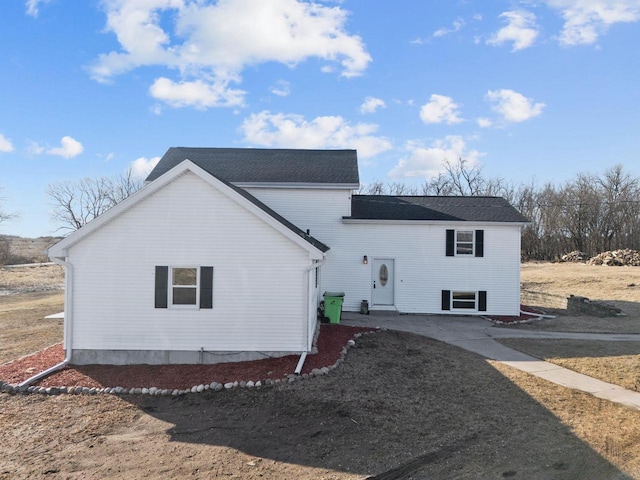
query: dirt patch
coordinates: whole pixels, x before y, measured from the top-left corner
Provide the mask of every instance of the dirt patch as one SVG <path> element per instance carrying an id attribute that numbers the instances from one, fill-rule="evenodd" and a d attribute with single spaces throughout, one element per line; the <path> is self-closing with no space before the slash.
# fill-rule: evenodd
<path id="1" fill-rule="evenodd" d="M 47 472 L 53 478 L 270 478 L 325 479 L 402 478 L 475 479 L 480 478 L 573 479 L 578 478 L 603 479 L 630 478 L 638 474 L 625 446 L 640 437 L 640 413 L 599 400 L 596 406 L 579 394 L 579 408 L 572 412 L 574 392 L 542 382 L 529 393 L 477 355 L 418 335 L 388 331 L 362 337 L 348 353 L 344 363 L 324 377 L 258 389 L 238 389 L 176 397 L 132 396 L 80 396 L 0 395 L 2 459 L 0 463 L 0 478 L 43 477 Z M 608 441 L 621 455 L 609 455 L 596 428 L 580 426 L 592 418 L 597 422 L 612 422 Z M 560 417 L 551 405 L 543 405 L 533 394 L 567 403 L 566 419 Z M 582 438 L 575 433 L 584 428 Z"/>
<path id="2" fill-rule="evenodd" d="M 300 355 L 289 355 L 282 357 L 253 361 L 224 363 L 212 365 L 138 365 L 122 366 L 100 365 L 69 366 L 33 384 L 41 387 L 78 386 L 91 388 L 120 387 L 128 389 L 144 387 L 155 387 L 161 389 L 188 389 L 201 384 L 209 384 L 215 381 L 223 384 L 236 381 L 259 381 L 281 379 L 294 372 Z M 341 352 L 355 335 L 367 332 L 372 333 L 374 329 L 326 324 L 321 326 L 317 343 L 318 353 L 307 357 L 300 374 L 309 374 L 314 370 L 333 365 L 341 356 Z M 11 384 L 17 384 L 36 374 L 63 361 L 64 355 L 62 344 L 58 344 L 37 353 L 4 365 L 0 365 L 0 379 Z"/>
<path id="3" fill-rule="evenodd" d="M 498 339 L 499 343 L 558 365 L 631 390 L 640 391 L 640 342 L 621 342 L 570 340 L 560 339 L 556 340 L 515 339 Z"/>

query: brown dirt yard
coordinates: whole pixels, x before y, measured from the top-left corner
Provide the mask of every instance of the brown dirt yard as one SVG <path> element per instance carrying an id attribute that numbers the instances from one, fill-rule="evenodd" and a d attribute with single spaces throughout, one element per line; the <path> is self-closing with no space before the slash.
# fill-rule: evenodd
<path id="1" fill-rule="evenodd" d="M 235 389 L 172 397 L 140 395 L 0 395 L 0 478 L 90 478 L 385 479 L 640 479 L 640 412 L 567 389 L 442 343 L 412 334 L 387 331 L 359 338 L 342 365 L 324 377 L 255 389 Z M 8 354 L 4 351 L 20 339 L 21 325 L 27 331 L 36 327 L 44 314 L 60 312 L 60 292 L 52 292 L 35 299 L 28 292 L 0 296 L 2 331 L 1 355 L 16 358 L 43 347 L 27 343 Z M 601 284 L 597 298 L 615 299 Z M 49 345 L 60 341 L 60 331 L 51 331 Z M 609 320 L 587 319 L 586 328 L 596 326 Z M 620 329 L 631 329 L 635 321 L 630 315 Z M 581 322 L 558 317 L 554 325 Z M 544 278 L 544 266 L 536 266 L 537 278 Z M 581 284 L 572 276 L 572 290 Z M 549 265 L 551 275 L 563 273 Z M 14 333 L 4 334 L 9 326 Z"/>

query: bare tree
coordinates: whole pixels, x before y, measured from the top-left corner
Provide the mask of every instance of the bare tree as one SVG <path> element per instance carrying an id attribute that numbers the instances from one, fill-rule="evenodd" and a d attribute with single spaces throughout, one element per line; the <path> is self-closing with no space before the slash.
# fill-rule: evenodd
<path id="1" fill-rule="evenodd" d="M 130 169 L 125 174 L 113 177 L 84 178 L 77 181 L 69 181 L 57 182 L 49 185 L 46 192 L 50 199 L 54 209 L 52 216 L 59 225 L 59 230 L 76 230 L 114 206 L 142 187 L 143 182 L 134 178 Z"/>
<path id="2" fill-rule="evenodd" d="M 18 217 L 18 213 L 5 212 L 2 208 L 2 203 L 6 200 L 4 196 L 2 196 L 3 187 L 0 187 L 0 224 Z"/>
<path id="3" fill-rule="evenodd" d="M 386 194 L 386 190 L 385 185 L 381 182 L 377 181 L 367 185 L 367 186 L 365 190 L 367 195 L 384 195 Z"/>

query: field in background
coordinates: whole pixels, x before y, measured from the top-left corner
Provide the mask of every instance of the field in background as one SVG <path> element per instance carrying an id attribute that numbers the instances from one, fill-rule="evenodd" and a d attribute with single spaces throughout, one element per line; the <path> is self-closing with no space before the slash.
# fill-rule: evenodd
<path id="1" fill-rule="evenodd" d="M 50 237 L 28 238 L 6 235 L 0 235 L 0 265 L 24 264 L 29 263 L 49 262 L 49 260 L 46 254 L 46 249 L 61 239 L 58 237 Z"/>

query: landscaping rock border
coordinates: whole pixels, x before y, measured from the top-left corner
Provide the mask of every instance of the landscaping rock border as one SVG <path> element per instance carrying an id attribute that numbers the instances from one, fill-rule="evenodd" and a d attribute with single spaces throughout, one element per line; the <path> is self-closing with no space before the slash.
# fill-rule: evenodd
<path id="1" fill-rule="evenodd" d="M 370 331 L 355 333 L 342 349 L 339 358 L 332 365 L 314 369 L 309 373 L 299 374 L 291 373 L 282 378 L 271 379 L 271 378 L 255 381 L 238 380 L 233 382 L 221 383 L 214 381 L 208 384 L 199 384 L 186 389 L 162 389 L 155 387 L 148 387 L 124 388 L 119 386 L 100 388 L 92 388 L 76 386 L 72 387 L 61 386 L 59 387 L 21 386 L 0 381 L 0 393 L 14 394 L 73 395 L 99 395 L 104 394 L 127 395 L 178 396 L 194 393 L 201 393 L 207 391 L 219 392 L 236 388 L 254 388 L 269 387 L 285 383 L 292 383 L 299 381 L 327 375 L 343 363 L 349 348 L 354 347 L 357 339 L 365 335 L 379 332 L 385 329 L 379 329 Z"/>

